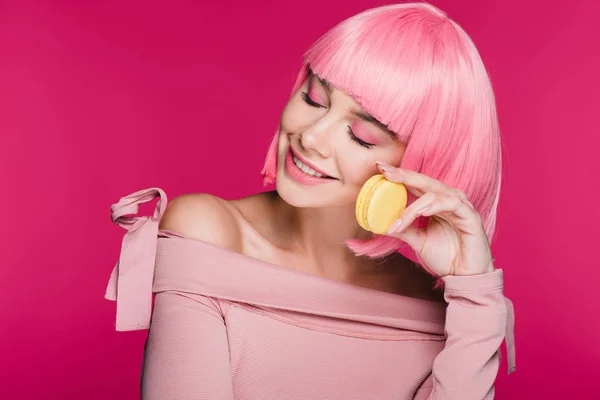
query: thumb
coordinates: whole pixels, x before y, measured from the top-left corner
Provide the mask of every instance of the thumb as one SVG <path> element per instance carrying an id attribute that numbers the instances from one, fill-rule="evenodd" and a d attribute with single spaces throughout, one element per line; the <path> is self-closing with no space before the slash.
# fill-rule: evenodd
<path id="1" fill-rule="evenodd" d="M 410 225 L 402 230 L 403 231 L 390 233 L 389 235 L 397 238 L 402 240 L 408 244 L 415 252 L 419 252 L 422 248 L 425 242 L 425 232 L 421 229 Z"/>

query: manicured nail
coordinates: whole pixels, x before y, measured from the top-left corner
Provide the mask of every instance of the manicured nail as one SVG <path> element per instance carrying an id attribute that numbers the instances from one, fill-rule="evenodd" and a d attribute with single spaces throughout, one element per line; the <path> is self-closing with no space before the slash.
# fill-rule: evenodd
<path id="1" fill-rule="evenodd" d="M 403 220 L 401 217 L 400 219 L 396 220 L 387 231 L 387 234 L 391 234 L 397 231 L 399 231 L 398 230 L 402 224 Z"/>
<path id="2" fill-rule="evenodd" d="M 388 164 L 381 162 L 377 161 L 376 164 L 379 170 L 380 168 L 381 172 L 392 173 L 395 169 L 394 167 Z"/>

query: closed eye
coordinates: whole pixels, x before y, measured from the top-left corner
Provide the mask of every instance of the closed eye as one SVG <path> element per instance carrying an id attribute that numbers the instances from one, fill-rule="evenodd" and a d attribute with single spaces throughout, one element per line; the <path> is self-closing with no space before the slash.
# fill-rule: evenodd
<path id="1" fill-rule="evenodd" d="M 353 141 L 359 145 L 365 148 L 371 148 L 376 145 L 366 142 L 355 135 L 350 126 L 348 126 L 348 130 L 347 131 L 350 138 Z"/>
<path id="2" fill-rule="evenodd" d="M 326 107 L 318 103 L 311 99 L 307 92 L 301 92 L 302 99 L 309 105 L 313 107 L 320 108 L 324 108 Z"/>
<path id="3" fill-rule="evenodd" d="M 376 145 L 366 142 L 355 135 L 351 128 L 352 127 L 348 127 L 348 134 L 350 139 L 362 147 L 367 148 L 371 148 Z M 307 92 L 301 92 L 301 97 L 309 106 L 317 108 L 327 108 L 311 99 Z"/>

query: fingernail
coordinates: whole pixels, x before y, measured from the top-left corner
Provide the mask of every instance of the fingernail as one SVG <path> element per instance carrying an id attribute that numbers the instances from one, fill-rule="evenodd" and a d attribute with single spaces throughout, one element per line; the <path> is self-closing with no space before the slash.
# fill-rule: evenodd
<path id="1" fill-rule="evenodd" d="M 392 166 L 388 164 L 381 162 L 377 161 L 376 164 L 379 170 L 380 168 L 381 172 L 385 172 L 389 173 L 393 172 L 395 168 Z"/>
<path id="2" fill-rule="evenodd" d="M 400 227 L 403 221 L 403 219 L 401 218 L 397 220 L 396 220 L 387 231 L 387 234 L 390 234 L 396 232 Z"/>

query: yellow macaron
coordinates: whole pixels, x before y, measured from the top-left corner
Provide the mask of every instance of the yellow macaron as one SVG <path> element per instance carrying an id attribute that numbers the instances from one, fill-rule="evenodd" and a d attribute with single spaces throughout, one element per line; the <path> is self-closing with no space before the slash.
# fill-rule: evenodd
<path id="1" fill-rule="evenodd" d="M 359 193 L 356 203 L 356 219 L 361 227 L 376 234 L 382 234 L 386 233 L 390 226 L 401 216 L 407 205 L 408 196 L 406 187 L 402 184 L 389 181 L 381 174 L 377 174 L 367 180 Z"/>

